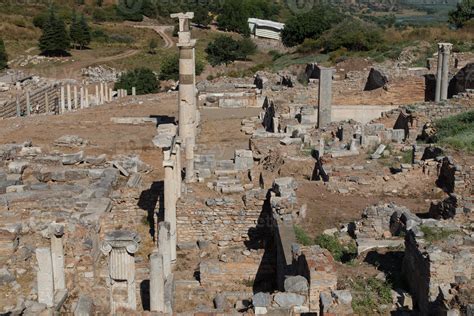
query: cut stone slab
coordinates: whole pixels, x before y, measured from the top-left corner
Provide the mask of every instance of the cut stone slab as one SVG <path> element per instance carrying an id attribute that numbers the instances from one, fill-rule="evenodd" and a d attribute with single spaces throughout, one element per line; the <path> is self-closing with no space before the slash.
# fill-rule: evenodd
<path id="1" fill-rule="evenodd" d="M 86 213 L 99 214 L 105 213 L 111 211 L 112 207 L 112 203 L 111 199 L 107 198 L 93 198 L 88 204 L 85 210 Z"/>
<path id="2" fill-rule="evenodd" d="M 132 174 L 127 182 L 127 187 L 132 188 L 136 188 L 140 186 L 142 179 L 142 175 L 138 173 L 133 173 L 135 174 Z"/>
<path id="3" fill-rule="evenodd" d="M 76 135 L 64 135 L 55 140 L 54 145 L 54 146 L 63 147 L 76 147 L 83 146 L 88 144 L 88 141 Z"/>
<path id="4" fill-rule="evenodd" d="M 307 279 L 302 276 L 291 276 L 286 278 L 284 282 L 284 286 L 285 292 L 290 292 L 295 293 L 304 294 L 308 292 L 308 283 Z"/>
<path id="5" fill-rule="evenodd" d="M 8 171 L 11 173 L 18 174 L 22 174 L 29 164 L 28 162 L 24 161 L 14 161 L 8 164 Z"/>
<path id="6" fill-rule="evenodd" d="M 128 171 L 124 168 L 117 162 L 113 162 L 113 166 L 119 170 L 121 174 L 127 177 L 129 176 L 129 175 Z"/>
<path id="7" fill-rule="evenodd" d="M 353 156 L 357 156 L 359 155 L 359 151 L 357 150 L 341 150 L 339 151 L 335 151 L 331 153 L 331 157 L 334 158 L 349 157 Z"/>
<path id="8" fill-rule="evenodd" d="M 271 298 L 269 293 L 261 292 L 257 292 L 259 293 L 254 294 L 252 298 L 252 302 L 254 307 L 266 307 L 270 305 Z"/>
<path id="9" fill-rule="evenodd" d="M 274 301 L 278 306 L 288 308 L 295 306 L 300 306 L 304 304 L 305 302 L 305 296 L 293 293 L 287 293 L 279 292 L 281 293 L 277 293 L 274 297 Z"/>
<path id="10" fill-rule="evenodd" d="M 398 247 L 404 245 L 404 240 L 402 239 L 381 239 L 381 240 L 369 238 L 359 238 L 355 241 L 357 242 L 357 246 L 358 254 L 360 254 L 369 250 L 379 248 L 383 248 Z"/>
<path id="11" fill-rule="evenodd" d="M 111 117 L 110 120 L 112 123 L 119 124 L 127 124 L 136 125 L 148 123 L 152 123 L 157 124 L 158 122 L 158 118 L 154 117 Z"/>
<path id="12" fill-rule="evenodd" d="M 65 165 L 73 165 L 82 162 L 84 158 L 84 153 L 85 152 L 81 151 L 80 152 L 72 154 L 64 154 L 62 157 L 62 164 Z"/>
<path id="13" fill-rule="evenodd" d="M 301 138 L 294 138 L 286 137 L 282 139 L 281 138 L 280 142 L 282 145 L 286 145 L 301 144 L 302 142 Z"/>
<path id="14" fill-rule="evenodd" d="M 93 310 L 94 306 L 93 301 L 90 297 L 82 295 L 81 295 L 77 303 L 76 307 L 74 311 L 74 316 L 88 316 L 93 315 Z"/>

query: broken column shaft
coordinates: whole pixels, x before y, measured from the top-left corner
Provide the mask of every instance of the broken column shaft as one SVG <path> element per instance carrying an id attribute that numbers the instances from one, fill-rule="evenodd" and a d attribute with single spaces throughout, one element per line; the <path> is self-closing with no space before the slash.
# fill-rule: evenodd
<path id="1" fill-rule="evenodd" d="M 53 272 L 54 288 L 56 290 L 66 289 L 65 283 L 64 262 L 63 240 L 64 230 L 64 226 L 57 224 L 53 224 L 50 226 L 51 240 L 51 252 Z"/>
<path id="2" fill-rule="evenodd" d="M 319 104 L 318 109 L 318 127 L 320 128 L 325 127 L 330 124 L 331 120 L 332 110 L 331 111 L 332 103 L 332 79 L 334 68 L 330 68 L 320 67 L 319 91 L 319 95 L 318 100 Z"/>
<path id="3" fill-rule="evenodd" d="M 164 151 L 164 157 L 163 166 L 165 170 L 164 189 L 164 195 L 165 221 L 170 224 L 170 246 L 171 248 L 170 253 L 172 262 L 176 261 L 176 245 L 177 241 L 176 228 L 176 210 L 177 194 L 175 186 L 176 186 L 176 179 L 173 169 L 176 167 L 174 159 L 177 157 L 174 154 L 172 157 L 170 149 L 169 150 Z"/>
<path id="4" fill-rule="evenodd" d="M 435 98 L 435 102 L 439 102 L 443 100 L 447 100 L 448 96 L 449 78 L 449 61 L 451 50 L 453 45 L 449 43 L 438 43 L 438 61 L 437 68 L 436 85 Z"/>

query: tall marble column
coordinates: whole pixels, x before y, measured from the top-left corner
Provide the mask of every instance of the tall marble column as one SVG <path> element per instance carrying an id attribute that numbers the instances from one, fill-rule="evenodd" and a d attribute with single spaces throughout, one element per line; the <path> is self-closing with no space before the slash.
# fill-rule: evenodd
<path id="1" fill-rule="evenodd" d="M 172 262 L 176 261 L 176 246 L 177 242 L 176 227 L 176 200 L 175 178 L 173 169 L 175 168 L 175 162 L 171 158 L 171 150 L 164 150 L 164 157 L 163 166 L 165 170 L 164 189 L 164 195 L 165 221 L 170 224 L 170 244 L 171 249 L 170 253 Z"/>
<path id="2" fill-rule="evenodd" d="M 107 233 L 101 247 L 102 252 L 108 257 L 108 270 L 107 283 L 110 289 L 110 297 L 111 313 L 114 314 L 120 309 L 136 310 L 137 305 L 136 298 L 135 261 L 134 254 L 138 249 L 140 239 L 138 235 L 134 232 L 122 230 L 118 230 Z"/>
<path id="3" fill-rule="evenodd" d="M 77 87 L 75 84 L 73 88 L 74 105 L 74 109 L 78 109 L 78 92 Z"/>
<path id="4" fill-rule="evenodd" d="M 443 56 L 442 51 L 442 47 L 441 43 L 438 43 L 438 54 L 437 67 L 436 82 L 435 101 L 436 102 L 440 102 L 441 98 L 441 90 L 442 72 Z"/>
<path id="5" fill-rule="evenodd" d="M 197 118 L 197 108 L 195 80 L 195 50 L 196 40 L 191 39 L 190 25 L 190 21 L 194 16 L 193 12 L 181 13 L 172 14 L 171 17 L 179 19 L 178 45 L 179 49 L 179 135 L 184 142 L 183 144 L 186 149 L 188 140 L 191 140 L 193 147 L 195 143 Z M 193 181 L 194 177 L 194 172 L 193 168 L 186 168 L 186 172 L 188 181 Z M 191 153 L 191 150 L 186 150 L 186 160 L 192 159 L 192 157 L 188 157 L 188 153 Z"/>
<path id="6" fill-rule="evenodd" d="M 61 114 L 65 112 L 65 90 L 64 85 L 61 85 L 60 88 L 60 112 Z"/>
<path id="7" fill-rule="evenodd" d="M 66 87 L 66 93 L 67 103 L 67 107 L 68 111 L 71 111 L 72 110 L 71 95 L 71 88 L 70 84 L 67 84 Z"/>
<path id="8" fill-rule="evenodd" d="M 158 223 L 158 251 L 163 257 L 163 271 L 165 280 L 171 273 L 171 246 L 170 223 L 166 221 Z"/>
<path id="9" fill-rule="evenodd" d="M 182 172 L 181 151 L 181 139 L 178 137 L 176 137 L 175 147 L 176 153 L 176 166 L 175 170 L 176 178 L 176 188 L 177 196 L 178 200 L 181 196 L 182 188 L 182 177 L 181 172 Z"/>

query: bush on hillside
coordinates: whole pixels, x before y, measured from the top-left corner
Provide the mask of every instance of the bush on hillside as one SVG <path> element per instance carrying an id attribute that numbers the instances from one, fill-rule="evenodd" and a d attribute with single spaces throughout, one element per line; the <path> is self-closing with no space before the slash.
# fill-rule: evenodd
<path id="1" fill-rule="evenodd" d="M 450 12 L 449 13 L 449 22 L 454 25 L 458 28 L 462 28 L 468 21 L 470 21 L 474 20 L 474 0 L 462 0 L 461 2 L 457 4 L 457 9 Z"/>
<path id="2" fill-rule="evenodd" d="M 130 95 L 132 91 L 132 87 L 136 87 L 136 93 L 140 95 L 140 94 L 144 94 L 155 93 L 159 91 L 159 82 L 157 78 L 151 69 L 145 68 L 137 68 L 121 75 L 119 79 L 115 84 L 114 89 L 126 89 Z"/>
<path id="3" fill-rule="evenodd" d="M 328 52 L 334 51 L 341 48 L 345 48 L 350 51 L 368 51 L 374 49 L 383 42 L 383 38 L 381 30 L 374 25 L 357 20 L 347 19 L 324 33 L 322 35 L 318 40 L 318 46 Z"/>
<path id="4" fill-rule="evenodd" d="M 250 55 L 256 53 L 256 45 L 249 39 L 245 38 L 238 41 L 229 36 L 224 35 L 220 35 L 213 41 L 209 43 L 205 51 L 208 55 L 207 58 L 210 64 L 213 66 L 232 63 L 234 61 L 239 59 L 244 60 Z"/>
<path id="5" fill-rule="evenodd" d="M 310 38 L 317 39 L 323 32 L 327 30 L 333 25 L 342 21 L 343 16 L 336 10 L 326 6 L 316 6 L 313 10 L 293 16 L 286 22 L 285 27 L 282 32 L 282 41 L 285 46 L 292 47 L 301 44 L 305 39 Z"/>
<path id="6" fill-rule="evenodd" d="M 5 47 L 3 39 L 0 38 L 0 70 L 7 68 L 8 58 Z"/>
<path id="7" fill-rule="evenodd" d="M 179 54 L 171 54 L 173 55 L 166 56 L 161 64 L 160 68 L 160 72 L 159 79 L 162 80 L 175 80 L 175 81 L 179 80 Z M 200 75 L 204 69 L 205 63 L 200 59 L 196 57 L 195 71 L 196 75 Z"/>

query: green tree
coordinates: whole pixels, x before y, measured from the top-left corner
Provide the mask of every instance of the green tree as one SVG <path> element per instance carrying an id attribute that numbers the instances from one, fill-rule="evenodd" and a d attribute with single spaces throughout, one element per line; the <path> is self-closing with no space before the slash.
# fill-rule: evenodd
<path id="1" fill-rule="evenodd" d="M 474 0 L 462 0 L 462 2 L 458 3 L 457 6 L 456 10 L 449 12 L 449 22 L 454 25 L 458 28 L 462 28 L 466 23 L 467 22 L 473 19 L 474 19 Z"/>
<path id="2" fill-rule="evenodd" d="M 8 57 L 6 51 L 3 39 L 0 38 L 0 70 L 7 68 Z"/>
<path id="3" fill-rule="evenodd" d="M 39 40 L 39 47 L 43 55 L 54 56 L 62 56 L 67 54 L 67 51 L 70 45 L 70 39 L 64 21 L 56 16 L 53 6 L 49 10 L 48 18 L 43 26 L 43 32 Z"/>
<path id="4" fill-rule="evenodd" d="M 236 60 L 238 56 L 239 43 L 230 36 L 220 35 L 213 41 L 209 43 L 205 51 L 207 54 L 207 58 L 209 62 L 212 66 L 223 64 L 228 64 Z"/>
<path id="5" fill-rule="evenodd" d="M 132 87 L 136 87 L 136 94 L 144 94 L 155 93 L 159 91 L 159 82 L 156 76 L 151 69 L 145 68 L 137 68 L 121 75 L 119 79 L 115 84 L 114 89 L 126 89 L 130 95 L 132 91 Z"/>
<path id="6" fill-rule="evenodd" d="M 226 1 L 223 6 L 217 18 L 217 21 L 219 28 L 228 31 L 232 31 L 241 33 L 248 36 L 250 32 L 247 21 L 250 16 L 250 12 L 249 12 L 244 0 L 233 0 L 231 1 Z"/>
<path id="7" fill-rule="evenodd" d="M 341 22 L 343 17 L 338 11 L 326 6 L 317 6 L 310 11 L 293 16 L 288 19 L 282 32 L 282 40 L 284 45 L 288 47 L 292 47 L 302 43 L 307 38 L 317 39 L 323 32 L 327 30 L 333 25 Z"/>
<path id="8" fill-rule="evenodd" d="M 74 45 L 80 49 L 85 48 L 90 43 L 91 39 L 91 32 L 88 24 L 83 13 L 78 20 L 75 10 L 73 13 L 71 26 L 70 27 L 70 34 L 71 40 Z"/>
<path id="9" fill-rule="evenodd" d="M 179 80 L 179 54 L 173 54 L 165 57 L 161 63 L 159 79 L 162 80 L 175 80 L 175 81 Z M 196 58 L 195 71 L 196 75 L 200 75 L 204 71 L 205 64 L 200 58 Z"/>
<path id="10" fill-rule="evenodd" d="M 245 38 L 237 42 L 239 46 L 238 51 L 238 59 L 241 59 L 246 60 L 248 56 L 249 56 L 255 53 L 257 49 L 257 47 L 254 43 L 250 38 Z"/>

